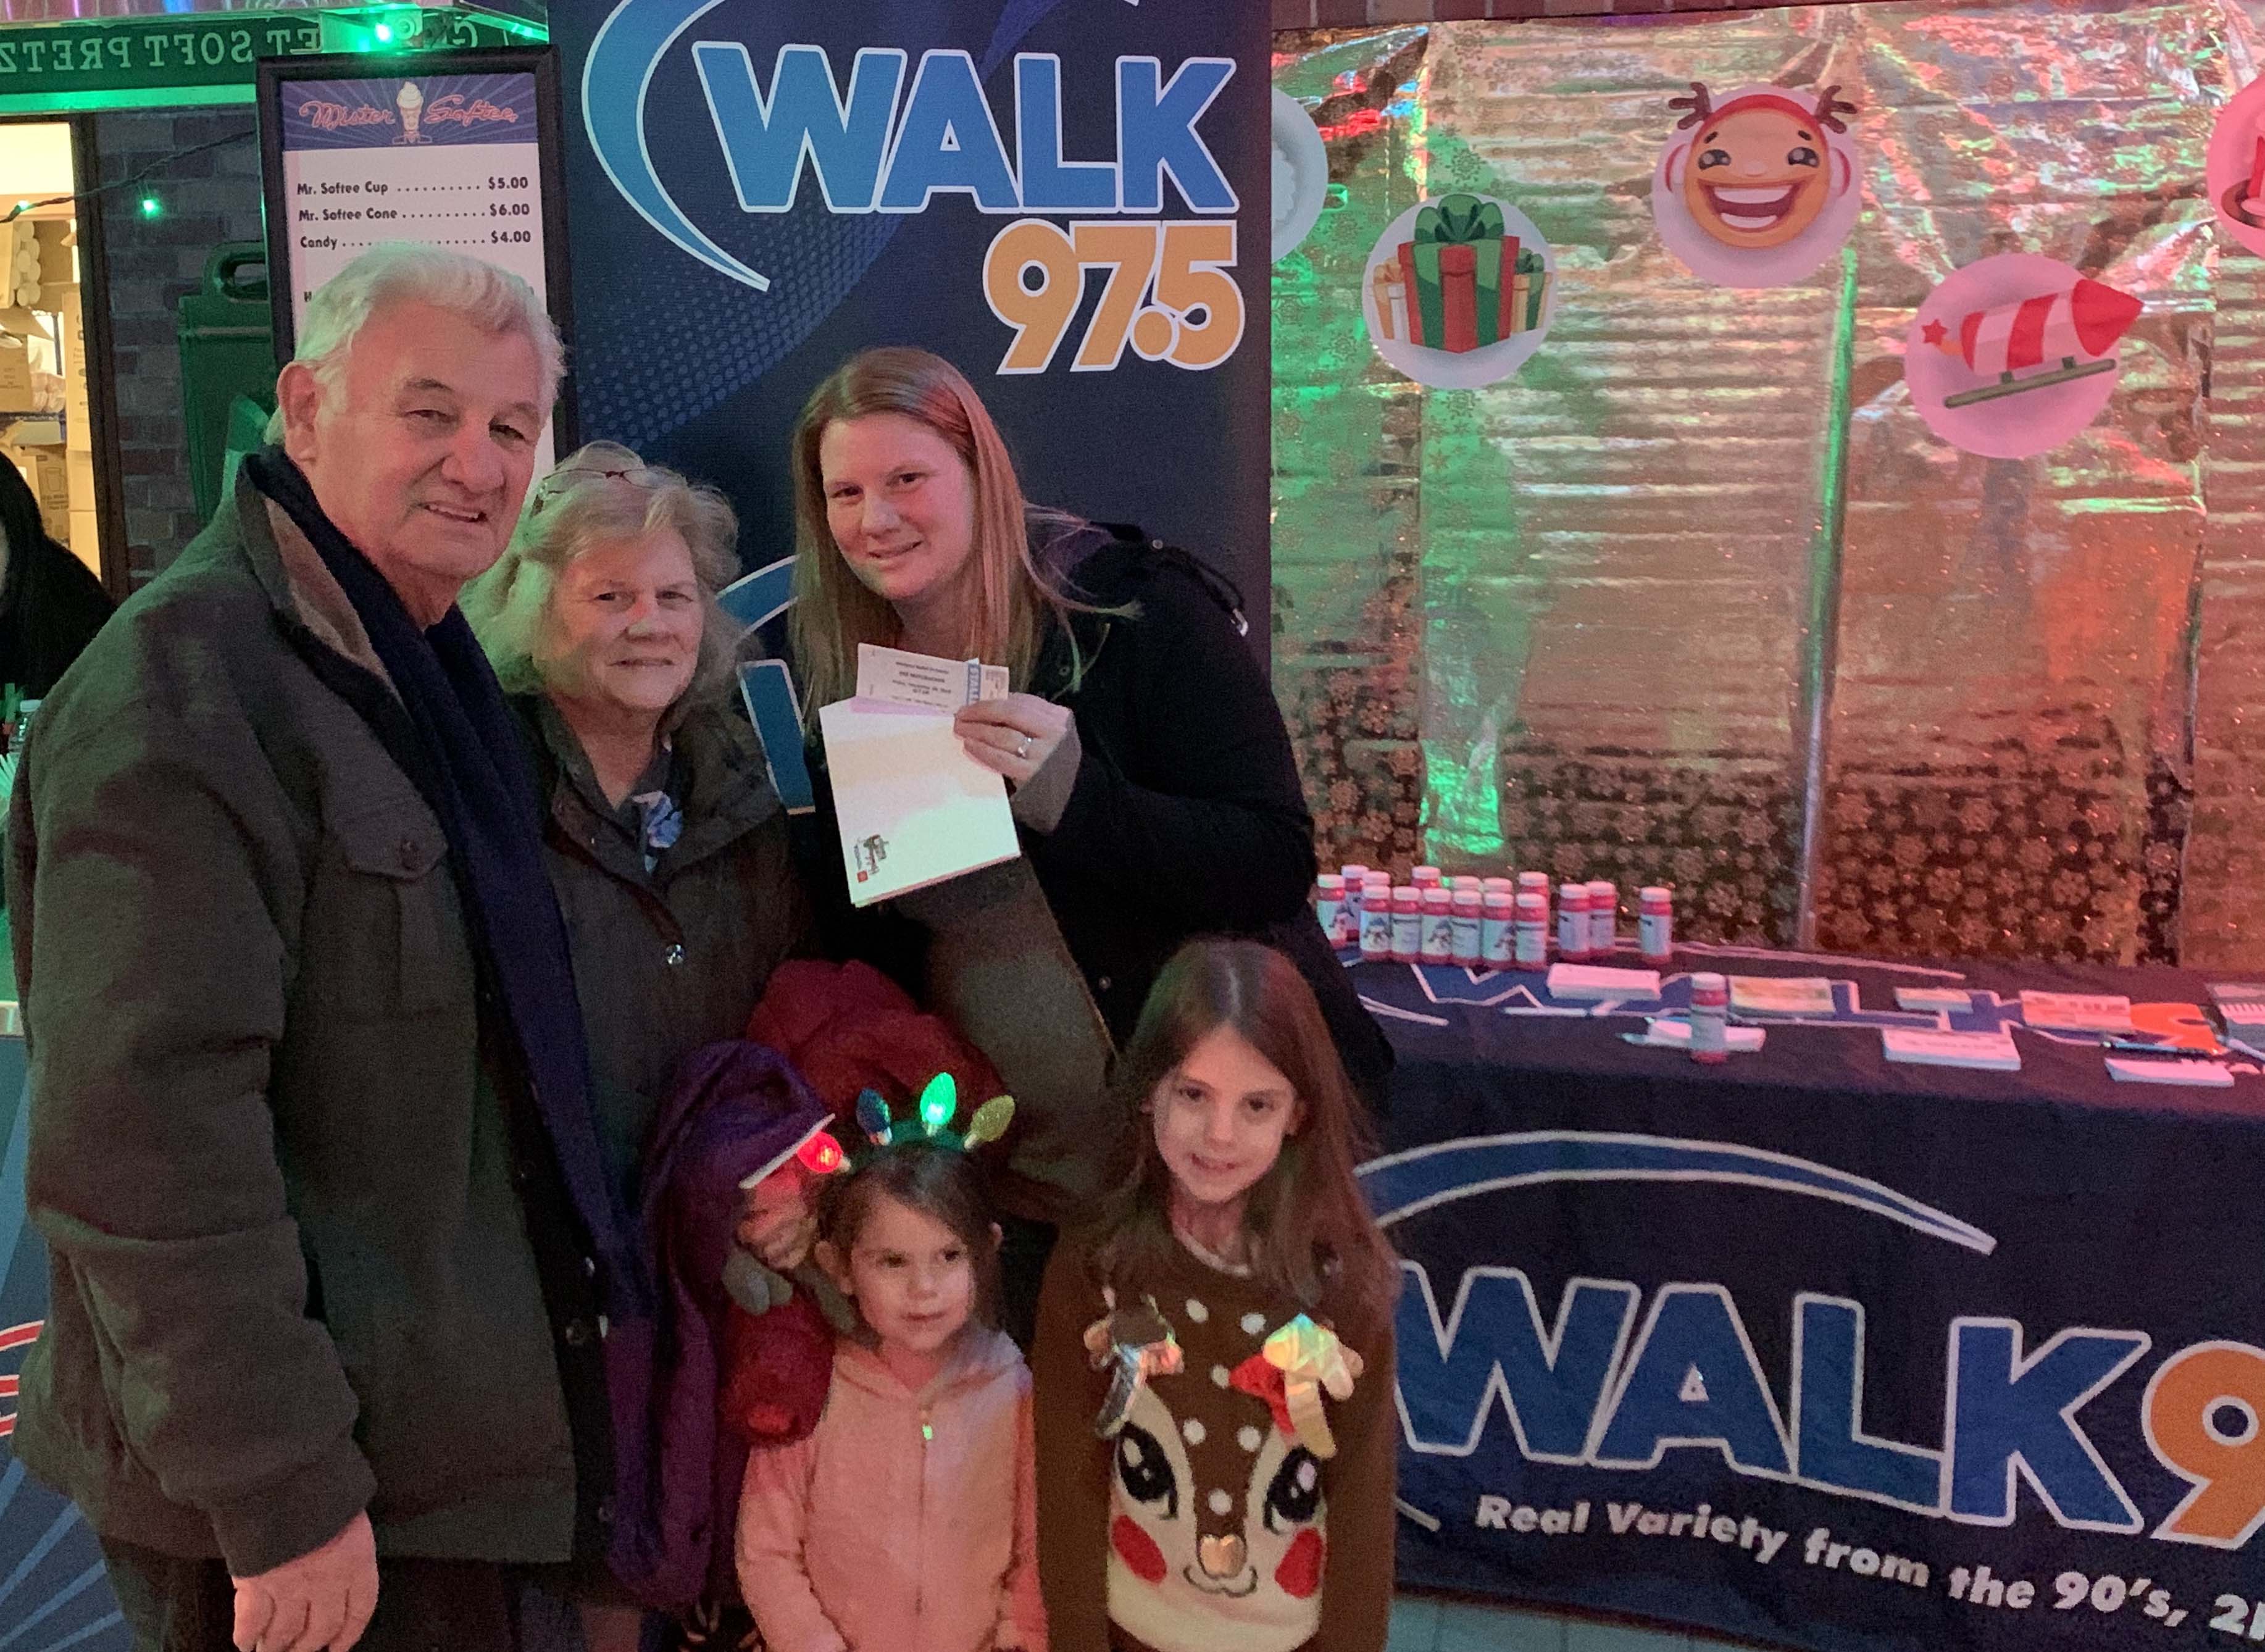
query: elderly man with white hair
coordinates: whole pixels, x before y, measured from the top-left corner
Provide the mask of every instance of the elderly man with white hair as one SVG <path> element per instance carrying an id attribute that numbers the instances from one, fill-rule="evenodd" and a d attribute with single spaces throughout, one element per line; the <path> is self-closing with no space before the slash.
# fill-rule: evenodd
<path id="1" fill-rule="evenodd" d="M 602 1548 L 610 1471 L 600 1343 L 608 1323 L 648 1301 L 624 1214 L 602 1168 L 565 935 L 544 870 L 536 805 L 508 706 L 455 600 L 501 552 L 518 515 L 561 370 L 557 333 L 526 285 L 469 257 L 397 244 L 367 252 L 314 296 L 297 356 L 278 379 L 280 444 L 251 457 L 214 523 L 106 629 L 46 701 L 10 807 L 8 888 L 31 1060 L 29 1209 L 50 1250 L 52 1314 L 24 1367 L 16 1455 L 78 1503 L 99 1537 L 137 1648 L 293 1652 L 324 1648 L 512 1648 L 528 1569 L 593 1559 Z"/>

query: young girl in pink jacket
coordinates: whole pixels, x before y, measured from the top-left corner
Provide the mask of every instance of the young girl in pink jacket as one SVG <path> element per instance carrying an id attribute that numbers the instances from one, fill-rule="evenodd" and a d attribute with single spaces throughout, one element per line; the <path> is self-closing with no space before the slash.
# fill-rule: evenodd
<path id="1" fill-rule="evenodd" d="M 1011 1342 L 991 1326 L 1000 1234 L 984 1204 L 978 1167 L 955 1147 L 914 1140 L 884 1148 L 850 1174 L 828 1178 L 819 1192 L 818 1261 L 859 1310 L 864 1335 L 838 1343 L 825 1407 L 813 1433 L 801 1442 L 754 1452 L 744 1481 L 736 1548 L 739 1581 L 768 1652 L 1045 1652 L 1047 1638 L 1036 1566 L 1034 1453 L 1030 1372 Z"/>

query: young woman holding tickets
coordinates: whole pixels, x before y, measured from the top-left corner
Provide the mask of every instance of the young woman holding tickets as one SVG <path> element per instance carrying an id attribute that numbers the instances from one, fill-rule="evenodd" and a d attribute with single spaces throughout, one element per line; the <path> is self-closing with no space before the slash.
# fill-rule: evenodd
<path id="1" fill-rule="evenodd" d="M 1310 820 L 1281 716 L 1238 621 L 1233 588 L 1192 557 L 1139 534 L 1027 506 L 1001 435 L 967 378 L 933 353 L 897 346 L 861 353 L 825 380 L 807 403 L 791 444 L 798 547 L 790 631 L 797 678 L 809 712 L 853 692 L 858 644 L 869 642 L 1009 667 L 1012 693 L 958 714 L 965 749 L 1009 783 L 1023 855 L 852 916 L 824 797 L 822 749 L 812 747 L 822 804 L 811 852 L 812 882 L 829 898 L 839 946 L 882 962 L 960 1025 L 999 1068 L 1022 1111 L 1002 1196 L 1009 1327 L 1023 1334 L 1052 1225 L 1088 1206 L 1109 1180 L 1125 1134 L 1099 1098 L 1113 1047 L 1128 1037 L 1157 971 L 1191 935 L 1223 931 L 1264 938 L 1293 957 L 1315 987 L 1345 1063 L 1371 1097 L 1380 1095 L 1388 1054 L 1307 905 L 1315 872 Z"/>

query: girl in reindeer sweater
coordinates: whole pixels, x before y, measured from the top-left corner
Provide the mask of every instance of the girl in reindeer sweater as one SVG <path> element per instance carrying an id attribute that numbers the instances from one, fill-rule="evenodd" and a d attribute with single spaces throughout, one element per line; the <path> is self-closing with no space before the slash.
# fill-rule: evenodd
<path id="1" fill-rule="evenodd" d="M 1205 941 L 1183 950 L 1158 979 L 1118 1069 L 1119 1093 L 1142 1115 L 1134 1170 L 1093 1228 L 1059 1247 L 1043 1286 L 1033 1357 L 1040 1492 L 1040 1571 L 1055 1645 L 1126 1652 L 1381 1652 L 1392 1596 L 1395 1446 L 1392 1306 L 1397 1268 L 1352 1175 L 1362 1123 L 1311 990 L 1287 959 L 1252 942 Z"/>

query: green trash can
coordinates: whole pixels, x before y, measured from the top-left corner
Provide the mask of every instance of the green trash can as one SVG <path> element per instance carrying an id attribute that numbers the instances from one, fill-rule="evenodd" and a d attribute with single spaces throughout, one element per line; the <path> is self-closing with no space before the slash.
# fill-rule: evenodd
<path id="1" fill-rule="evenodd" d="M 186 446 L 196 508 L 201 520 L 210 520 L 244 452 L 256 450 L 266 418 L 273 409 L 276 375 L 265 245 L 247 241 L 217 245 L 208 258 L 199 288 L 178 302 L 178 331 Z"/>
<path id="2" fill-rule="evenodd" d="M 237 471 L 244 457 L 266 445 L 266 429 L 273 411 L 271 397 L 257 403 L 245 395 L 237 395 L 229 404 L 226 436 L 214 509 L 217 510 L 217 501 L 225 499 L 235 485 Z M 209 521 L 213 510 L 204 512 L 205 519 Z"/>

